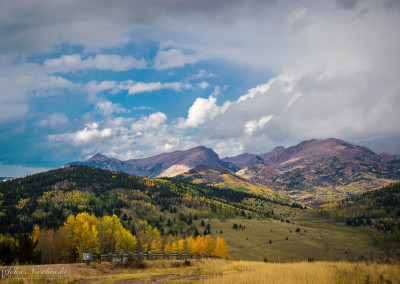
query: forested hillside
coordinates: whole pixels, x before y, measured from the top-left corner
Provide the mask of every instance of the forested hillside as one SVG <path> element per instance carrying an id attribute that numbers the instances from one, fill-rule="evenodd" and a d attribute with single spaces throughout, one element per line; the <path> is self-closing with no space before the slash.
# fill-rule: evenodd
<path id="1" fill-rule="evenodd" d="M 323 205 L 318 208 L 319 213 L 325 216 L 329 216 L 341 221 L 345 221 L 347 225 L 358 226 L 370 226 L 374 227 L 378 230 L 381 230 L 394 235 L 394 237 L 400 240 L 400 183 L 396 183 L 374 191 L 367 192 L 359 196 L 349 199 Z"/>
<path id="2" fill-rule="evenodd" d="M 247 198 L 251 198 L 296 207 L 302 207 L 298 204 L 291 204 L 271 200 L 265 197 L 246 192 L 230 189 L 223 189 L 215 187 L 195 185 L 187 182 L 170 179 L 151 179 L 143 177 L 132 176 L 125 173 L 115 172 L 82 166 L 73 166 L 66 168 L 54 170 L 6 182 L 0 184 L 0 233 L 30 233 L 35 223 L 41 227 L 54 228 L 60 227 L 69 215 L 84 212 L 92 213 L 99 217 L 115 214 L 121 218 L 125 227 L 130 228 L 134 220 L 145 220 L 150 224 L 158 228 L 162 234 L 178 234 L 191 235 L 198 229 L 191 225 L 195 219 L 208 217 L 223 218 L 233 217 L 237 215 L 243 216 L 274 217 L 274 213 L 262 207 L 254 207 L 241 201 Z"/>

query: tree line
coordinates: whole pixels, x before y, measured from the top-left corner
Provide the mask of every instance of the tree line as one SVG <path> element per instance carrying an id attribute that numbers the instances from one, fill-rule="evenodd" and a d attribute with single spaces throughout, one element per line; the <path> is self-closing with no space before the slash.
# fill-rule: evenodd
<path id="1" fill-rule="evenodd" d="M 219 237 L 214 241 L 211 235 L 182 238 L 178 236 L 162 236 L 157 228 L 153 227 L 145 221 L 140 221 L 135 224 L 135 234 L 124 228 L 119 218 L 115 215 L 98 218 L 94 215 L 85 212 L 75 215 L 70 215 L 61 227 L 54 229 L 41 228 L 36 224 L 31 234 L 24 234 L 20 240 L 8 235 L 0 235 L 0 260 L 3 264 L 22 263 L 67 263 L 81 261 L 83 252 L 102 253 L 137 252 L 152 253 L 193 253 L 218 255 L 227 259 L 229 255 L 224 239 Z"/>

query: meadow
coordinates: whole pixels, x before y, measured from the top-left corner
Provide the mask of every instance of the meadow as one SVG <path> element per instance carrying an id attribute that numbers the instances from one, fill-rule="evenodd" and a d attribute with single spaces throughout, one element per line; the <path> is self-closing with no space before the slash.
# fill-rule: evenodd
<path id="1" fill-rule="evenodd" d="M 216 283 L 220 284 L 227 283 L 307 283 L 311 284 L 332 283 L 400 283 L 400 268 L 398 264 L 385 264 L 362 262 L 304 262 L 282 263 L 270 263 L 246 261 L 216 260 L 196 260 L 186 264 L 182 261 L 160 261 L 146 262 L 146 268 L 140 269 L 122 269 L 113 267 L 110 263 L 94 264 L 87 266 L 83 264 L 49 265 L 54 269 L 59 269 L 62 265 L 67 273 L 64 279 L 50 282 L 61 283 L 169 283 L 206 283 L 211 284 Z M 2 283 L 37 283 L 39 280 L 29 279 L 19 280 L 3 279 Z"/>
<path id="2" fill-rule="evenodd" d="M 352 261 L 363 260 L 374 261 L 389 258 L 399 259 L 400 243 L 390 234 L 367 226 L 355 227 L 326 218 L 316 218 L 318 213 L 311 209 L 303 210 L 264 202 L 263 207 L 273 210 L 275 215 L 280 216 L 279 220 L 271 218 L 267 219 L 247 218 L 241 217 L 225 219 L 206 219 L 204 223 L 210 223 L 212 229 L 210 234 L 214 237 L 219 236 L 224 238 L 227 242 L 231 258 L 245 260 L 276 262 L 293 261 L 305 261 L 311 258 L 316 261 Z M 255 205 L 255 201 L 248 198 L 245 202 Z M 234 224 L 238 225 L 239 229 L 234 229 Z M 262 206 L 259 201 L 258 207 Z"/>

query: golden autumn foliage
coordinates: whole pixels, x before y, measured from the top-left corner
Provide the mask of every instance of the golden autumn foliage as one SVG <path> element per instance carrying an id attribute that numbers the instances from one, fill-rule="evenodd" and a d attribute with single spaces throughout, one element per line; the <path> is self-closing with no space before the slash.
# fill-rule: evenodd
<path id="1" fill-rule="evenodd" d="M 119 252 L 132 251 L 136 248 L 136 237 L 131 234 L 128 230 L 123 227 L 118 217 L 114 214 L 113 216 L 104 216 L 100 221 L 98 230 L 99 232 L 99 239 L 100 251 L 103 253 Z"/>
<path id="2" fill-rule="evenodd" d="M 229 257 L 224 239 L 217 237 L 216 244 L 210 235 L 205 236 L 199 236 L 195 239 L 191 236 L 187 238 L 162 237 L 158 229 L 153 227 L 145 221 L 140 221 L 135 225 L 136 229 L 136 236 L 132 234 L 129 230 L 125 229 L 117 216 L 105 216 L 99 219 L 94 216 L 87 213 L 80 213 L 75 216 L 71 214 L 63 225 L 58 230 L 48 229 L 41 229 L 36 224 L 31 235 L 33 240 L 38 241 L 38 248 L 41 249 L 43 262 L 50 263 L 70 262 L 82 259 L 82 254 L 86 252 L 99 253 L 142 252 L 146 253 L 150 252 L 155 253 L 184 253 L 215 254 L 225 258 Z"/>
<path id="3" fill-rule="evenodd" d="M 209 235 L 207 235 L 204 240 L 204 250 L 206 254 L 215 254 L 216 247 L 214 242 L 211 236 Z"/>
<path id="4" fill-rule="evenodd" d="M 206 253 L 205 252 L 204 241 L 204 237 L 203 237 L 199 235 L 200 236 L 197 236 L 195 244 L 195 253 L 202 254 Z"/>
<path id="5" fill-rule="evenodd" d="M 217 237 L 217 239 L 215 251 L 216 255 L 221 256 L 223 258 L 229 258 L 229 255 L 226 244 L 223 238 Z"/>
<path id="6" fill-rule="evenodd" d="M 70 215 L 61 230 L 68 236 L 66 240 L 69 246 L 73 248 L 78 252 L 79 258 L 81 258 L 82 254 L 87 251 L 97 253 L 99 252 L 99 247 L 98 230 L 99 222 L 97 218 L 93 215 L 84 212 L 77 215 Z"/>

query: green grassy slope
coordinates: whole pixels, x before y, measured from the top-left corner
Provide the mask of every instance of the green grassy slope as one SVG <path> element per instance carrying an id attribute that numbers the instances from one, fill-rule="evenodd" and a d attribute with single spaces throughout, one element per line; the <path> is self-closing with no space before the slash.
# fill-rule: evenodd
<path id="1" fill-rule="evenodd" d="M 310 257 L 316 260 L 353 260 L 368 259 L 378 260 L 389 256 L 396 257 L 400 248 L 400 243 L 391 236 L 382 232 L 369 227 L 358 227 L 348 226 L 344 223 L 318 217 L 314 210 L 305 210 L 266 204 L 265 206 L 279 216 L 281 220 L 271 219 L 260 219 L 254 218 L 250 220 L 246 218 L 238 217 L 227 219 L 223 222 L 217 219 L 205 220 L 211 224 L 213 236 L 220 236 L 224 238 L 231 249 L 230 253 L 233 258 L 251 260 L 263 261 L 265 257 L 268 261 L 285 261 L 306 260 Z M 241 225 L 242 229 L 233 229 L 234 224 Z M 253 202 L 249 199 L 248 203 Z M 301 231 L 296 232 L 297 228 Z"/>
<path id="2" fill-rule="evenodd" d="M 400 240 L 400 183 L 396 183 L 377 190 L 368 192 L 352 198 L 323 205 L 318 208 L 318 212 L 322 215 L 327 217 L 346 222 L 348 225 L 357 226 L 370 226 L 383 231 L 392 235 L 397 239 Z"/>

